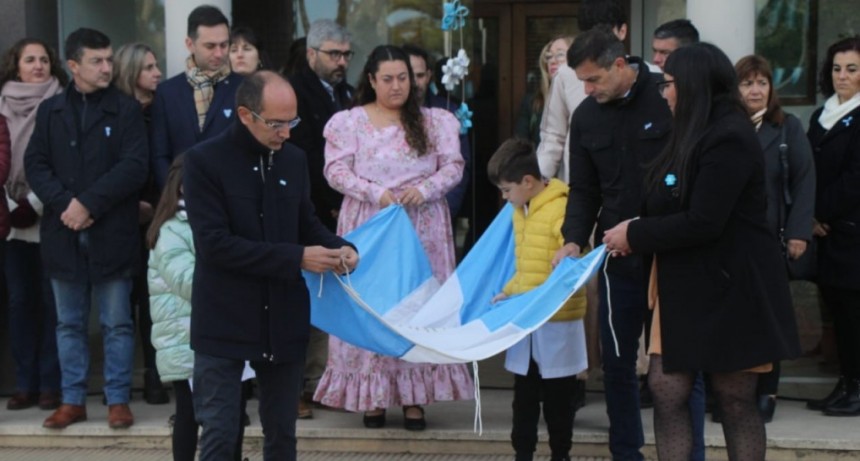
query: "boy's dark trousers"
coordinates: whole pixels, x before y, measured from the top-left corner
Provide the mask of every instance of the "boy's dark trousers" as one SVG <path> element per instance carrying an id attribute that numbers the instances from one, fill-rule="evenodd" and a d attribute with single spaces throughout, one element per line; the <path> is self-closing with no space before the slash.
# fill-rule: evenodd
<path id="1" fill-rule="evenodd" d="M 540 374 L 536 362 L 531 359 L 527 376 L 515 375 L 513 410 L 513 426 L 511 438 L 517 461 L 528 461 L 532 460 L 538 439 L 538 424 L 541 411 L 541 399 L 543 403 L 543 412 L 548 431 L 552 460 L 568 460 L 569 452 L 572 446 L 572 438 L 575 413 L 573 399 L 577 382 L 576 377 L 572 376 L 552 379 L 543 379 Z"/>

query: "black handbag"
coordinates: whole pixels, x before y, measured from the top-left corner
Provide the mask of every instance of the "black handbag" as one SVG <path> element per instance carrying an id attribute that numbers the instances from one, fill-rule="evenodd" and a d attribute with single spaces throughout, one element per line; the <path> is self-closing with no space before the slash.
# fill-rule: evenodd
<path id="1" fill-rule="evenodd" d="M 780 225 L 779 236 L 790 280 L 816 281 L 818 275 L 817 258 L 817 237 L 813 236 L 807 245 L 806 251 L 797 259 L 791 259 L 788 254 L 787 243 L 784 234 L 786 219 L 791 209 L 793 202 L 789 188 L 790 180 L 789 166 L 787 153 L 789 148 L 785 140 L 785 129 L 784 124 L 781 128 L 779 151 L 779 157 L 782 185 L 782 191 L 779 212 L 779 221 Z"/>

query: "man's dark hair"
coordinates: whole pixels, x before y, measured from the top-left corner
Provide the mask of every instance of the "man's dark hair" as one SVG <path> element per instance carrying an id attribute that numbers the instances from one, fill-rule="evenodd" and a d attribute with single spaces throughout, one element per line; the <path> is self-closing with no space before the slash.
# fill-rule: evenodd
<path id="1" fill-rule="evenodd" d="M 567 55 L 568 64 L 571 68 L 575 68 L 587 61 L 591 61 L 603 68 L 609 68 L 617 58 L 626 56 L 624 45 L 610 30 L 602 27 L 598 27 L 577 36 L 572 45 L 568 50 Z"/>
<path id="2" fill-rule="evenodd" d="M 685 46 L 690 44 L 699 42 L 699 32 L 689 19 L 677 19 L 665 23 L 659 26 L 654 32 L 654 39 L 668 39 L 673 38 L 677 40 L 679 46 Z"/>
<path id="3" fill-rule="evenodd" d="M 241 106 L 245 107 L 258 114 L 263 111 L 263 93 L 266 85 L 270 83 L 274 80 L 280 80 L 287 84 L 287 81 L 280 75 L 272 71 L 264 70 L 252 73 L 244 78 L 236 91 L 235 102 L 237 109 Z"/>
<path id="4" fill-rule="evenodd" d="M 198 29 L 200 26 L 211 27 L 223 24 L 229 28 L 229 21 L 225 15 L 216 7 L 209 5 L 201 5 L 193 10 L 188 17 L 188 25 L 187 36 L 196 41 L 198 34 Z"/>
<path id="5" fill-rule="evenodd" d="M 411 44 L 406 44 L 401 47 L 404 52 L 409 56 L 415 56 L 420 58 L 424 60 L 425 66 L 428 70 L 432 70 L 428 52 L 424 49 L 415 45 Z"/>
<path id="6" fill-rule="evenodd" d="M 499 185 L 502 181 L 512 183 L 520 183 L 527 174 L 539 180 L 542 178 L 538 161 L 533 144 L 529 141 L 521 138 L 512 138 L 505 141 L 496 151 L 489 160 L 487 168 L 489 180 L 495 185 Z"/>
<path id="7" fill-rule="evenodd" d="M 590 31 L 597 26 L 603 25 L 611 27 L 620 27 L 628 22 L 624 9 L 616 0 L 583 0 L 579 10 L 577 19 L 580 32 Z"/>
<path id="8" fill-rule="evenodd" d="M 65 49 L 66 59 L 70 59 L 80 63 L 84 48 L 93 49 L 103 49 L 111 47 L 110 39 L 103 33 L 94 29 L 84 28 L 80 28 L 68 35 L 65 44 Z"/>

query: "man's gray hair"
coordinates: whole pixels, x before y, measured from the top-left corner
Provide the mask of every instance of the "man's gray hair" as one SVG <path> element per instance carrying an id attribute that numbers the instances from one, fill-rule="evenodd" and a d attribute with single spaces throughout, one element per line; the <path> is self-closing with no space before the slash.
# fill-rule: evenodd
<path id="1" fill-rule="evenodd" d="M 307 38 L 307 48 L 319 49 L 324 41 L 333 41 L 342 43 L 351 41 L 351 34 L 342 26 L 330 19 L 321 19 L 312 23 L 308 31 Z"/>

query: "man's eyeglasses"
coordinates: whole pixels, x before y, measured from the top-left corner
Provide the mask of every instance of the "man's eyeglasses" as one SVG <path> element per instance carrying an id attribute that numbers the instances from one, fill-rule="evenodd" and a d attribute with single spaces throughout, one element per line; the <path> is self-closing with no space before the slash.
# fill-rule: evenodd
<path id="1" fill-rule="evenodd" d="M 339 61 L 342 57 L 347 61 L 351 60 L 354 55 L 354 51 L 348 50 L 350 51 L 332 50 L 324 50 L 317 48 L 312 48 L 318 52 L 326 54 L 334 61 Z"/>
<path id="2" fill-rule="evenodd" d="M 659 82 L 657 83 L 657 87 L 659 92 L 662 93 L 669 87 L 669 85 L 674 83 L 674 80 L 664 80 L 666 81 Z"/>
<path id="3" fill-rule="evenodd" d="M 272 130 L 277 131 L 283 130 L 285 128 L 294 129 L 301 121 L 300 117 L 297 117 L 291 120 L 285 122 L 281 121 L 271 121 L 264 118 L 262 116 L 251 110 L 249 110 L 252 115 L 261 121 Z"/>

